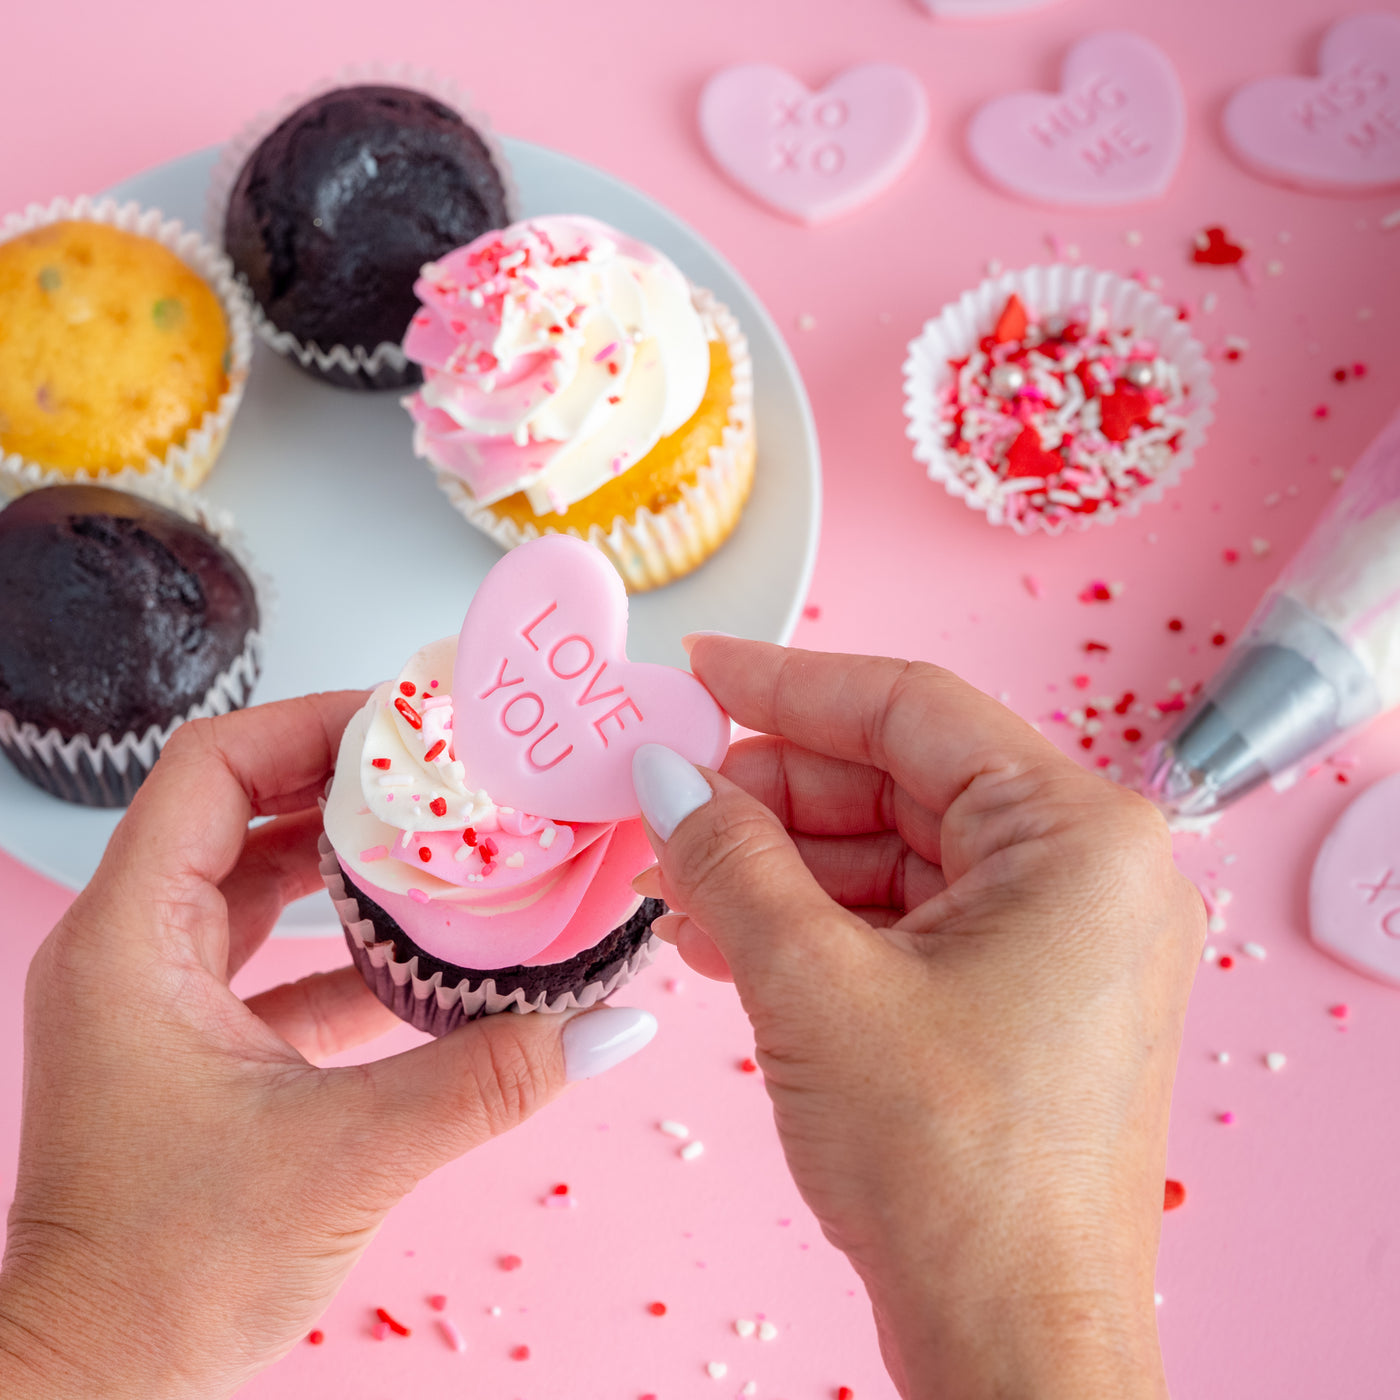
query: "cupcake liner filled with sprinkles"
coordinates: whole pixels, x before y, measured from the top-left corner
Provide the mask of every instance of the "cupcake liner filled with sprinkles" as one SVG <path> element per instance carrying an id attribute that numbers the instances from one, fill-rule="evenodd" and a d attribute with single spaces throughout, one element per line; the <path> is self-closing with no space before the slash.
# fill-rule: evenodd
<path id="1" fill-rule="evenodd" d="M 1061 532 L 1132 515 L 1176 483 L 1205 439 L 1215 395 L 1205 351 L 1175 310 L 1138 282 L 1083 266 L 1055 265 L 1004 273 L 946 306 L 911 343 L 904 367 L 908 434 L 929 476 L 994 524 L 1006 524 L 1021 534 Z"/>

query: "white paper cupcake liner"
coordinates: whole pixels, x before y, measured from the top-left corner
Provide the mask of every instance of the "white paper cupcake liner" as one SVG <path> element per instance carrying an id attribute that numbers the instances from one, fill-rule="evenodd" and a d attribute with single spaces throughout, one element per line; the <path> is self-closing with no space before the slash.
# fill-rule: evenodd
<path id="1" fill-rule="evenodd" d="M 260 674 L 269 619 L 277 601 L 272 581 L 253 561 L 230 516 L 165 477 L 128 469 L 95 484 L 133 494 L 173 511 L 207 531 L 233 557 L 251 581 L 258 606 L 259 626 L 248 633 L 242 652 L 218 675 L 201 701 L 163 726 L 152 725 L 140 733 L 65 736 L 57 728 L 43 731 L 0 708 L 0 746 L 17 769 L 37 785 L 59 797 L 83 805 L 110 807 L 127 805 L 177 727 L 190 720 L 217 716 L 246 706 Z M 0 463 L 0 505 L 38 488 L 23 473 Z"/>
<path id="2" fill-rule="evenodd" d="M 1056 265 L 1009 271 L 988 280 L 944 307 L 910 344 L 903 368 L 907 434 L 914 444 L 913 456 L 927 467 L 928 476 L 973 510 L 984 512 L 991 524 L 1008 525 L 1019 534 L 1047 533 L 1053 535 L 1136 515 L 1147 503 L 1159 501 L 1191 465 L 1206 437 L 1216 393 L 1206 352 L 1173 308 L 1139 282 L 1086 266 Z M 959 469 L 966 459 L 946 449 L 938 395 L 953 377 L 948 361 L 962 359 L 977 350 L 980 339 L 990 333 L 1012 292 L 1018 295 L 1034 319 L 1084 308 L 1106 314 L 1108 327 L 1156 341 L 1162 357 L 1176 366 L 1187 394 L 1181 440 L 1168 466 L 1149 483 L 1116 507 L 1106 504 L 1092 514 L 1073 514 L 1068 519 L 1048 520 L 1036 511 L 1021 519 L 1007 514 L 1001 502 L 980 494 L 962 478 Z"/>
<path id="3" fill-rule="evenodd" d="M 359 903 L 347 888 L 341 866 L 324 832 L 319 840 L 320 873 L 340 919 L 357 966 L 384 1003 L 420 1029 L 438 1036 L 475 1017 L 511 1011 L 522 1014 L 536 1012 L 554 1013 L 592 1007 L 635 976 L 652 961 L 658 941 L 652 934 L 623 962 L 583 988 L 551 997 L 543 991 L 531 1000 L 521 988 L 506 994 L 499 993 L 492 978 L 473 985 L 464 980 L 455 987 L 444 987 L 440 969 L 427 978 L 418 977 L 418 957 L 403 958 L 392 940 L 380 939 L 371 920 L 363 918 Z"/>
<path id="4" fill-rule="evenodd" d="M 631 520 L 616 516 L 609 530 L 594 524 L 586 537 L 573 528 L 567 531 L 595 546 L 609 558 L 634 594 L 680 579 L 713 554 L 733 530 L 751 490 L 756 462 L 752 363 L 746 339 L 736 319 L 707 289 L 692 287 L 693 302 L 703 321 L 725 341 L 732 367 L 732 400 L 721 443 L 712 448 L 708 462 L 697 471 L 695 482 L 681 485 L 681 499 L 656 512 L 642 507 Z M 454 473 L 434 464 L 435 479 L 452 504 L 470 523 L 508 550 L 554 530 L 545 516 L 522 526 L 478 503 L 465 482 Z M 415 450 L 420 450 L 421 435 L 415 434 Z"/>
<path id="5" fill-rule="evenodd" d="M 223 308 L 229 337 L 227 387 L 215 408 L 205 413 L 199 424 L 160 458 L 151 455 L 143 462 L 130 463 L 120 470 L 136 469 L 154 476 L 163 476 L 190 490 L 204 479 L 220 452 L 243 394 L 251 363 L 253 339 L 250 306 L 227 258 L 201 235 L 155 209 L 82 196 L 75 199 L 58 198 L 47 206 L 30 205 L 23 213 L 10 215 L 0 225 L 0 243 L 47 225 L 68 220 L 96 222 L 154 240 L 173 253 L 210 285 Z M 114 472 L 83 469 L 71 473 L 29 460 L 16 453 L 0 454 L 0 466 L 34 486 L 68 483 L 106 483 Z"/>
<path id="6" fill-rule="evenodd" d="M 222 248 L 228 202 L 241 170 L 258 145 L 295 111 L 316 98 L 345 87 L 375 84 L 391 85 L 420 91 L 452 108 L 479 135 L 502 181 L 508 223 L 519 218 L 519 195 L 513 172 L 490 123 L 461 86 L 428 70 L 405 64 L 368 63 L 348 66 L 257 115 L 223 146 L 211 174 L 205 205 L 205 225 L 209 239 Z M 295 360 L 304 368 L 344 387 L 395 388 L 411 382 L 414 371 L 398 342 L 383 342 L 373 347 L 335 345 L 325 349 L 274 326 L 253 296 L 248 296 L 253 325 L 258 337 L 276 353 Z"/>

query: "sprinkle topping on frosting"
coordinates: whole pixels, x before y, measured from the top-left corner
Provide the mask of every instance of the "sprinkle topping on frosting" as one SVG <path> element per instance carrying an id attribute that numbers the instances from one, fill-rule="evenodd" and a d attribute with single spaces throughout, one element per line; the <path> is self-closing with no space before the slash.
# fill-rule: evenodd
<path id="1" fill-rule="evenodd" d="M 707 336 L 683 274 L 661 254 L 591 218 L 560 216 L 526 221 L 489 234 L 425 267 L 415 289 L 423 305 L 411 323 L 403 348 L 424 370 L 424 386 L 404 402 L 415 421 L 417 453 L 464 479 L 480 503 L 487 504 L 524 489 L 537 515 L 563 511 L 647 454 L 659 439 L 683 426 L 700 404 L 710 372 Z"/>

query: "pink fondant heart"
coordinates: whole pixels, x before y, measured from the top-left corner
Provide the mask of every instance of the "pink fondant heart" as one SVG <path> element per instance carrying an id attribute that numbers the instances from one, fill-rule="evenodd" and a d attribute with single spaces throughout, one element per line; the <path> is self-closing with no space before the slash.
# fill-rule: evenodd
<path id="1" fill-rule="evenodd" d="M 961 19 L 966 18 L 972 19 L 991 18 L 1042 8 L 1055 0 L 922 0 L 925 6 L 936 16 Z"/>
<path id="2" fill-rule="evenodd" d="M 919 80 L 907 70 L 887 63 L 851 67 L 814 94 L 784 69 L 756 62 L 723 69 L 709 78 L 700 98 L 699 119 L 702 137 L 715 161 L 737 184 L 778 211 L 812 225 L 851 210 L 879 194 L 903 172 L 916 153 L 928 128 L 927 100 Z"/>
<path id="3" fill-rule="evenodd" d="M 576 538 L 549 534 L 513 550 L 492 568 L 471 602 L 460 636 L 453 681 L 454 749 L 472 786 L 483 788 L 495 802 L 565 822 L 620 821 L 640 813 L 630 777 L 633 751 L 644 742 L 663 743 L 698 764 L 717 767 L 729 744 L 729 719 L 696 678 L 674 668 L 626 659 L 627 595 L 620 577 L 602 554 Z"/>
<path id="4" fill-rule="evenodd" d="M 1160 196 L 1166 189 L 1181 157 L 1186 123 L 1181 85 L 1170 62 L 1158 47 L 1136 34 L 1104 31 L 1085 38 L 1070 51 L 1063 66 L 1061 91 L 1057 94 L 1021 92 L 994 99 L 975 113 L 966 138 L 972 160 L 990 180 L 1025 198 L 1053 205 L 1109 206 Z"/>
<path id="5" fill-rule="evenodd" d="M 1320 947 L 1361 972 L 1400 985 L 1400 773 L 1378 782 L 1351 803 L 1324 841 L 1313 869 L 1310 892 L 1310 920 L 1312 937 Z"/>
<path id="6" fill-rule="evenodd" d="M 1226 106 L 1223 123 L 1227 143 L 1242 162 L 1269 178 L 1304 187 L 1345 192 L 1378 188 L 1400 182 L 1400 16 L 1376 13 L 1351 16 L 1333 26 L 1325 36 L 1320 51 L 1317 78 L 1278 75 L 1240 87 Z"/>

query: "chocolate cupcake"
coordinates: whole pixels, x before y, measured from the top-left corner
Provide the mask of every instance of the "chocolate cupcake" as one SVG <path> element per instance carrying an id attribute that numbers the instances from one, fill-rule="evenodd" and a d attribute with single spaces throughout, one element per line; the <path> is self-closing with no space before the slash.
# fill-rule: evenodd
<path id="1" fill-rule="evenodd" d="M 424 91 L 385 82 L 338 87 L 304 102 L 255 143 L 234 178 L 223 209 L 222 234 L 226 250 L 262 312 L 264 339 L 313 374 L 349 388 L 394 387 L 417 381 L 418 373 L 398 347 L 418 304 L 412 288 L 423 264 L 509 221 L 508 184 L 492 142 L 452 104 Z"/>
<path id="2" fill-rule="evenodd" d="M 254 583 L 237 557 L 203 525 L 212 524 L 191 501 L 183 512 L 126 491 L 77 485 L 47 487 L 21 496 L 0 513 L 0 747 L 22 775 L 60 798 L 90 806 L 121 806 L 129 802 L 176 726 L 188 719 L 226 712 L 246 703 L 259 668 L 261 611 Z"/>
<path id="3" fill-rule="evenodd" d="M 461 633 L 420 649 L 394 680 L 380 685 L 344 731 L 325 805 L 321 871 L 361 975 L 385 1004 L 419 1029 L 439 1035 L 474 1017 L 501 1012 L 556 1012 L 596 1004 L 651 960 L 653 922 L 666 906 L 636 894 L 631 882 L 655 861 L 630 779 L 632 755 L 643 742 L 667 742 L 697 762 L 717 767 L 728 745 L 730 722 L 696 678 L 670 667 L 632 664 L 625 657 L 626 594 L 621 578 L 600 553 L 570 536 L 546 536 L 522 545 L 495 564 L 471 602 Z"/>

